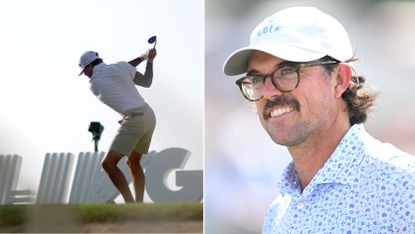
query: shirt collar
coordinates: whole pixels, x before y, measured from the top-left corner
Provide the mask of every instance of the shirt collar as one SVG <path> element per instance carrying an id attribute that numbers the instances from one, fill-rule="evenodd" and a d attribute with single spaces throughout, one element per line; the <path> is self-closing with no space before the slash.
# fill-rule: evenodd
<path id="1" fill-rule="evenodd" d="M 301 189 L 300 182 L 297 172 L 295 168 L 294 162 L 292 162 L 288 164 L 288 165 L 285 169 L 282 175 L 282 177 L 280 181 L 277 186 L 280 193 L 284 194 L 289 193 L 289 194 L 296 193 L 301 193 Z"/>
<path id="2" fill-rule="evenodd" d="M 355 124 L 346 133 L 321 169 L 315 175 L 309 185 L 305 188 L 303 192 L 309 188 L 311 189 L 318 184 L 332 183 L 347 184 L 353 183 L 358 175 L 359 166 L 364 156 L 364 147 L 365 139 L 370 139 L 371 137 L 366 131 L 363 124 Z M 293 162 L 291 162 L 283 172 L 282 179 L 278 185 L 279 191 L 282 193 L 296 193 L 301 191 L 298 175 Z"/>
<path id="3" fill-rule="evenodd" d="M 107 65 L 108 64 L 106 64 L 103 62 L 99 64 L 94 66 L 93 68 L 92 77 L 91 76 L 90 82 L 93 80 L 96 75 L 97 74 L 98 74 L 101 69 Z"/>
<path id="4" fill-rule="evenodd" d="M 327 161 L 321 169 L 317 173 L 313 179 L 315 183 L 331 183 L 350 184 L 354 181 L 356 176 L 358 176 L 358 169 L 361 162 L 363 158 L 365 149 L 364 145 L 364 140 L 368 135 L 363 125 L 362 124 L 358 124 L 352 126 L 345 135 Z"/>
<path id="5" fill-rule="evenodd" d="M 105 66 L 107 65 L 103 62 L 99 64 L 94 66 L 93 69 L 93 74 L 97 71 L 98 71 Z"/>

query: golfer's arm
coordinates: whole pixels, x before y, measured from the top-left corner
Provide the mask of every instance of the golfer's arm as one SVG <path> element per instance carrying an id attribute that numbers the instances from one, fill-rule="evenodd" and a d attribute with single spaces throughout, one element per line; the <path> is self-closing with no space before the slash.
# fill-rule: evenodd
<path id="1" fill-rule="evenodd" d="M 147 87 L 147 88 L 151 86 L 153 78 L 153 65 L 151 62 L 147 62 L 146 67 L 146 69 L 144 75 L 137 71 L 133 80 L 135 84 L 143 87 Z"/>
<path id="2" fill-rule="evenodd" d="M 141 56 L 139 57 L 138 57 L 128 62 L 129 64 L 135 67 L 139 65 L 141 62 L 145 60 L 145 58 L 141 58 L 143 57 Z"/>

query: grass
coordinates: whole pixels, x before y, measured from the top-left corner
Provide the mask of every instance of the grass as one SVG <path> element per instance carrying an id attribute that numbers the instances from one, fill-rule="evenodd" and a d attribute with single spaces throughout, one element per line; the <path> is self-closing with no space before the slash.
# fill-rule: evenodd
<path id="1" fill-rule="evenodd" d="M 203 221 L 203 203 L 158 203 L 156 204 L 87 204 L 65 205 L 8 205 L 0 206 L 0 228 L 15 226 L 24 225 L 28 222 L 36 222 L 36 220 L 51 219 L 56 219 L 52 222 L 59 222 L 60 219 L 65 220 L 70 219 L 74 220 L 79 224 L 113 222 L 143 221 L 160 222 L 166 221 L 170 222 L 191 221 Z"/>

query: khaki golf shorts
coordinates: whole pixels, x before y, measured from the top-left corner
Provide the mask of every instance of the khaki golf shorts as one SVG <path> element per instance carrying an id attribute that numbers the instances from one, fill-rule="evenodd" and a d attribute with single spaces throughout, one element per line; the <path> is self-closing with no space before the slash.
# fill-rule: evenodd
<path id="1" fill-rule="evenodd" d="M 147 153 L 150 145 L 152 136 L 155 128 L 156 122 L 155 116 L 153 111 L 151 107 L 146 104 L 145 106 L 131 111 L 131 114 L 126 114 L 120 122 L 121 125 L 110 147 L 110 149 L 123 154 L 127 156 L 130 155 L 133 151 L 144 154 Z"/>

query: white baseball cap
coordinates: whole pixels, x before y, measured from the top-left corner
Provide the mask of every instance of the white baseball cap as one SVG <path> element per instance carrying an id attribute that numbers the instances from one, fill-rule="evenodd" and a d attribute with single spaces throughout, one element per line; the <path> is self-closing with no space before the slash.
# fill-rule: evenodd
<path id="1" fill-rule="evenodd" d="M 345 62 L 353 57 L 353 52 L 349 37 L 344 27 L 337 20 L 316 8 L 312 7 L 292 7 L 277 12 L 263 20 L 251 33 L 249 46 L 237 50 L 230 55 L 226 60 L 224 66 L 224 73 L 227 75 L 238 75 L 247 72 L 247 67 L 250 56 L 256 51 L 261 51 L 282 59 L 295 62 L 307 62 L 319 59 L 326 56 L 329 56 L 341 62 Z"/>
<path id="2" fill-rule="evenodd" d="M 89 65 L 90 63 L 99 58 L 99 56 L 97 52 L 91 51 L 87 51 L 81 55 L 79 65 L 81 68 L 82 69 L 79 75 L 82 75 L 84 72 L 85 67 Z"/>

